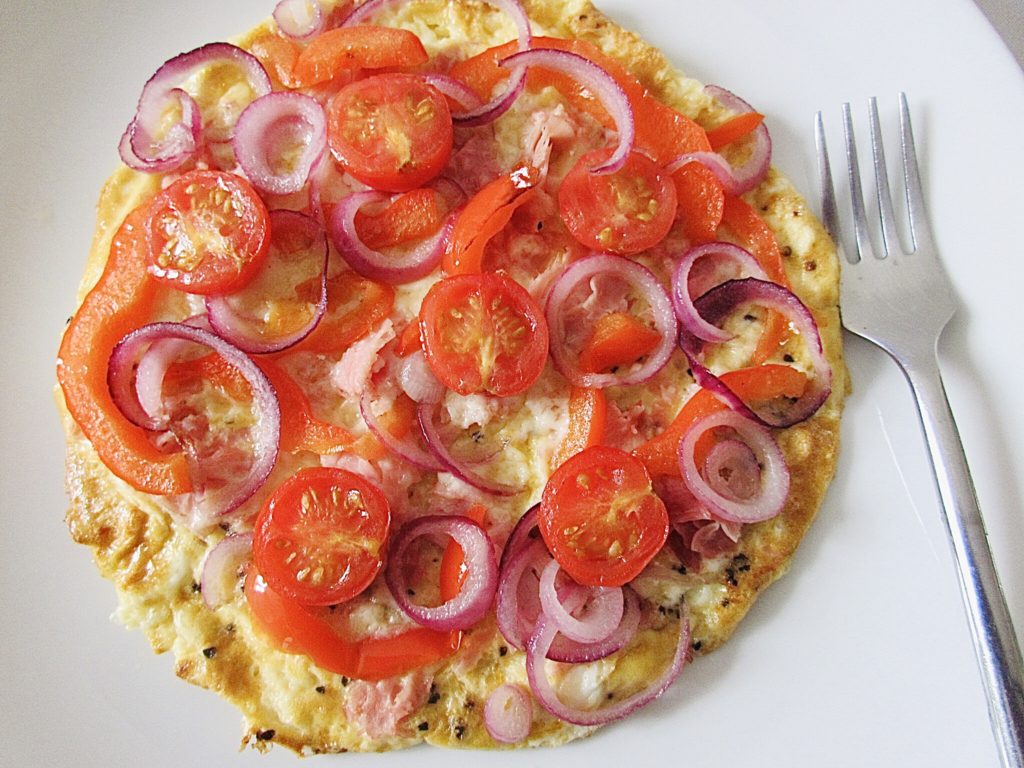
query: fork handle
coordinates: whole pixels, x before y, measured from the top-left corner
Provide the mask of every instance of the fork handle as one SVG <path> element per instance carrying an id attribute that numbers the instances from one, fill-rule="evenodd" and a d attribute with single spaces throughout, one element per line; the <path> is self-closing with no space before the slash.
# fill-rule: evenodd
<path id="1" fill-rule="evenodd" d="M 950 408 L 934 351 L 926 359 L 903 368 L 914 394 L 927 443 L 955 559 L 961 592 L 972 630 L 972 637 L 987 697 L 990 718 L 1003 768 L 1024 768 L 1024 666 L 1017 638 L 993 561 L 984 524 L 958 430 Z"/>

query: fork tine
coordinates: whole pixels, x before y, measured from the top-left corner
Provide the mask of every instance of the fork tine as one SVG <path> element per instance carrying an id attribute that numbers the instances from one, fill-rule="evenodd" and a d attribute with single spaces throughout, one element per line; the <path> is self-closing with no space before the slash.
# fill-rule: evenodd
<path id="1" fill-rule="evenodd" d="M 882 246 L 884 256 L 892 255 L 899 245 L 892 199 L 888 176 L 876 97 L 870 97 L 869 102 L 869 109 L 870 131 L 873 160 L 876 182 L 876 191 L 880 217 Z"/>
<path id="2" fill-rule="evenodd" d="M 869 257 L 874 257 L 874 252 L 871 245 L 864 203 L 850 103 L 845 103 L 843 107 L 844 131 L 851 196 L 851 204 L 854 222 L 856 261 L 860 261 Z"/>
<path id="3" fill-rule="evenodd" d="M 827 145 L 822 112 L 816 114 L 815 127 L 815 134 L 818 157 L 819 183 L 821 194 L 821 206 L 824 226 L 838 245 L 842 238 L 840 219 L 835 195 L 833 179 Z"/>
<path id="4" fill-rule="evenodd" d="M 914 139 L 906 93 L 900 92 L 900 109 L 901 141 L 905 187 L 910 223 L 910 232 L 914 251 L 920 249 L 925 241 L 931 243 L 931 234 L 926 214 L 923 190 L 919 170 Z"/>

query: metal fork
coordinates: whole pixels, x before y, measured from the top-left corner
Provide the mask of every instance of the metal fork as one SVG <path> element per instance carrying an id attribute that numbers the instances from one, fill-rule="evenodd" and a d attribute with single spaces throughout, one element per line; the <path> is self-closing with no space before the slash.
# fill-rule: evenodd
<path id="1" fill-rule="evenodd" d="M 912 245 L 908 253 L 900 244 L 886 167 L 876 99 L 869 100 L 871 142 L 879 213 L 881 251 L 874 250 L 862 191 L 850 104 L 844 104 L 843 113 L 856 256 L 843 263 L 841 316 L 845 328 L 884 349 L 902 369 L 913 391 L 927 444 L 957 568 L 960 587 L 987 696 L 990 718 L 1003 767 L 1024 768 L 1024 669 L 1020 649 L 988 545 L 987 536 L 961 441 L 943 386 L 937 359 L 937 341 L 956 309 L 952 287 L 939 258 L 926 216 L 907 99 L 900 93 L 900 114 L 903 172 Z M 824 223 L 837 242 L 841 240 L 840 222 L 826 144 L 822 112 L 815 116 Z"/>

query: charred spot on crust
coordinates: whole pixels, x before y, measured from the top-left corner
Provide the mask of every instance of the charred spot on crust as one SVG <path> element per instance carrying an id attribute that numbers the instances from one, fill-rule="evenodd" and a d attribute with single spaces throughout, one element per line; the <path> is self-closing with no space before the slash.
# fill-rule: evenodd
<path id="1" fill-rule="evenodd" d="M 273 729 L 269 729 L 265 730 L 257 731 L 256 736 L 257 740 L 262 741 L 271 741 L 275 736 L 277 732 Z"/>
<path id="2" fill-rule="evenodd" d="M 216 656 L 217 650 L 215 646 L 211 646 L 203 649 L 202 653 L 206 659 L 212 659 Z"/>

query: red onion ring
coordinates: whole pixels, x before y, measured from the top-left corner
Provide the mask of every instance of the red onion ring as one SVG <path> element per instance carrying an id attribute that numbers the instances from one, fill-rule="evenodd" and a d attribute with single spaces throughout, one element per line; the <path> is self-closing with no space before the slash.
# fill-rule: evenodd
<path id="1" fill-rule="evenodd" d="M 360 398 L 359 406 L 361 415 L 367 427 L 373 434 L 389 451 L 413 465 L 425 470 L 439 472 L 445 469 L 439 460 L 431 453 L 426 451 L 414 442 L 414 433 L 410 430 L 410 435 L 405 438 L 397 438 L 388 431 L 381 423 L 373 411 L 373 400 L 376 394 L 373 390 L 371 379 Z"/>
<path id="2" fill-rule="evenodd" d="M 730 195 L 740 195 L 756 187 L 764 179 L 771 162 L 772 144 L 768 128 L 762 123 L 755 128 L 750 135 L 751 147 L 747 160 L 740 167 L 733 167 L 717 152 L 695 152 L 682 155 L 667 166 L 666 171 L 670 174 L 691 162 L 699 162 L 706 166 L 718 179 L 726 193 Z M 704 90 L 729 110 L 742 114 L 755 111 L 749 104 L 730 92 L 717 86 L 709 85 Z"/>
<path id="3" fill-rule="evenodd" d="M 265 95 L 272 90 L 270 79 L 260 62 L 252 55 L 238 47 L 227 43 L 212 43 L 171 58 L 159 68 L 143 87 L 134 116 L 121 140 L 121 156 L 125 163 L 136 170 L 152 172 L 165 172 L 179 166 L 192 156 L 199 144 L 199 111 L 194 101 L 179 86 L 198 69 L 219 61 L 232 63 L 244 71 L 251 87 L 257 96 Z M 171 98 L 177 99 L 183 118 L 168 130 L 163 140 L 156 140 L 155 129 L 160 123 Z"/>
<path id="4" fill-rule="evenodd" d="M 546 616 L 551 620 L 558 632 L 570 639 L 582 643 L 594 643 L 607 639 L 620 624 L 624 611 L 623 593 L 621 588 L 592 587 L 585 590 L 586 596 L 585 606 L 590 607 L 586 619 L 578 618 L 563 605 L 556 591 L 556 577 L 561 569 L 557 561 L 553 559 L 541 573 L 539 589 L 542 608 Z"/>
<path id="5" fill-rule="evenodd" d="M 695 308 L 693 298 L 690 293 L 689 279 L 692 268 L 700 259 L 712 256 L 721 256 L 733 261 L 750 276 L 767 281 L 768 276 L 752 254 L 738 245 L 722 241 L 692 247 L 685 252 L 673 272 L 671 297 L 674 309 L 683 329 L 700 340 L 721 343 L 729 340 L 735 336 L 706 321 Z"/>
<path id="6" fill-rule="evenodd" d="M 606 724 L 629 715 L 658 697 L 677 679 L 686 663 L 690 640 L 689 622 L 685 615 L 681 616 L 679 623 L 679 636 L 673 658 L 659 677 L 644 689 L 614 704 L 594 710 L 584 710 L 564 704 L 552 687 L 545 668 L 545 660 L 556 636 L 557 632 L 551 620 L 542 615 L 527 645 L 527 673 L 531 688 L 541 707 L 557 718 L 573 724 L 589 726 Z"/>
<path id="7" fill-rule="evenodd" d="M 215 610 L 231 601 L 237 589 L 240 566 L 251 559 L 252 551 L 253 534 L 249 532 L 228 534 L 209 551 L 202 567 L 200 585 L 201 593 L 205 603 L 210 609 Z"/>
<path id="8" fill-rule="evenodd" d="M 112 395 L 120 408 L 125 401 L 126 381 L 130 381 L 135 362 L 147 346 L 163 340 L 179 340 L 196 343 L 208 347 L 239 371 L 251 388 L 256 419 L 253 437 L 253 461 L 247 473 L 236 481 L 216 491 L 203 490 L 198 500 L 198 512 L 196 519 L 205 521 L 231 513 L 256 493 L 266 480 L 274 466 L 279 451 L 281 414 L 277 396 L 272 385 L 263 372 L 243 351 L 206 329 L 175 322 L 158 322 L 149 324 L 129 333 L 115 345 L 110 358 L 108 377 Z M 146 414 L 151 419 L 155 414 Z"/>
<path id="9" fill-rule="evenodd" d="M 326 312 L 327 304 L 327 275 L 329 251 L 326 235 L 321 225 L 311 217 L 295 211 L 281 209 L 270 212 L 271 234 L 287 229 L 304 233 L 312 243 L 311 254 L 321 262 L 320 279 L 320 293 L 309 321 L 297 330 L 273 338 L 264 333 L 258 321 L 238 311 L 232 303 L 232 296 L 208 296 L 205 302 L 209 323 L 216 333 L 242 350 L 252 354 L 264 354 L 282 351 L 299 342 L 314 330 Z"/>
<path id="10" fill-rule="evenodd" d="M 391 543 L 385 579 L 389 589 L 402 611 L 419 624 L 440 631 L 468 629 L 482 619 L 489 609 L 494 598 L 498 582 L 498 571 L 492 543 L 486 531 L 476 522 L 462 515 L 433 515 L 418 518 L 405 525 Z M 467 571 L 461 590 L 456 596 L 436 607 L 427 607 L 413 603 L 409 598 L 410 589 L 404 573 L 408 558 L 410 545 L 421 536 L 448 536 L 462 549 Z"/>
<path id="11" fill-rule="evenodd" d="M 710 390 L 733 409 L 761 425 L 771 427 L 787 427 L 810 418 L 827 399 L 831 392 L 832 371 L 825 357 L 817 324 L 810 310 L 789 290 L 775 283 L 754 278 L 726 281 L 712 289 L 694 302 L 699 314 L 709 323 L 716 324 L 741 304 L 748 302 L 755 303 L 783 314 L 799 335 L 803 337 L 812 369 L 811 384 L 798 401 L 786 408 L 784 413 L 757 413 L 700 361 L 701 344 L 685 332 L 680 335 L 680 346 L 687 356 L 693 376 L 699 385 Z"/>
<path id="12" fill-rule="evenodd" d="M 237 161 L 250 181 L 261 191 L 281 195 L 293 194 L 303 189 L 312 169 L 326 150 L 326 117 L 322 106 L 315 99 L 297 92 L 274 92 L 257 98 L 243 110 L 235 127 L 232 144 Z M 295 159 L 285 163 L 280 159 L 282 155 L 291 157 L 293 144 L 301 144 L 302 148 Z"/>
<path id="13" fill-rule="evenodd" d="M 534 49 L 513 54 L 500 62 L 501 66 L 511 68 L 537 66 L 561 72 L 572 78 L 583 87 L 594 94 L 611 117 L 618 133 L 618 141 L 614 150 L 605 161 L 590 170 L 596 174 L 612 173 L 622 168 L 632 150 L 635 138 L 635 128 L 632 108 L 626 93 L 610 74 L 593 62 L 575 53 L 552 49 Z"/>
<path id="14" fill-rule="evenodd" d="M 700 503 L 717 518 L 731 522 L 745 524 L 770 519 L 780 513 L 788 496 L 790 484 L 790 474 L 781 450 L 767 429 L 733 410 L 721 410 L 700 419 L 684 434 L 679 447 L 679 460 L 682 476 L 688 488 Z M 697 466 L 695 454 L 697 443 L 703 435 L 717 428 L 729 428 L 736 432 L 753 453 L 760 468 L 757 491 L 747 499 L 740 499 L 730 492 L 726 495 L 715 489 L 721 484 L 709 481 Z"/>
<path id="15" fill-rule="evenodd" d="M 438 403 L 443 399 L 446 389 L 443 383 L 438 379 L 429 365 L 422 350 L 417 350 L 404 358 L 398 363 L 397 379 L 400 387 L 412 400 L 418 403 Z"/>
<path id="16" fill-rule="evenodd" d="M 547 658 L 554 661 L 569 663 L 583 663 L 595 661 L 606 657 L 622 649 L 634 638 L 639 626 L 642 612 L 639 598 L 635 591 L 627 586 L 622 588 L 624 599 L 624 612 L 621 620 L 612 633 L 602 640 L 591 643 L 579 643 L 559 634 L 552 643 L 547 654 Z"/>
<path id="17" fill-rule="evenodd" d="M 422 77 L 424 81 L 439 91 L 442 95 L 455 101 L 468 111 L 481 107 L 481 100 L 475 92 L 461 81 L 454 78 L 436 73 L 424 73 Z"/>
<path id="18" fill-rule="evenodd" d="M 525 650 L 527 641 L 532 633 L 541 609 L 537 587 L 521 591 L 524 578 L 531 572 L 539 580 L 539 575 L 552 558 L 543 541 L 538 539 L 509 553 L 510 549 L 507 545 L 503 552 L 495 604 L 495 611 L 498 628 L 507 642 L 519 650 Z M 533 598 L 531 604 L 523 605 L 523 597 Z"/>
<path id="19" fill-rule="evenodd" d="M 488 493 L 501 496 L 513 496 L 523 491 L 523 487 L 490 480 L 480 475 L 468 466 L 469 462 L 458 460 L 447 447 L 435 423 L 434 416 L 436 405 L 429 403 L 420 403 L 417 410 L 420 427 L 429 449 L 446 471 L 472 486 Z"/>
<path id="20" fill-rule="evenodd" d="M 533 713 L 532 700 L 528 693 L 519 684 L 504 684 L 495 689 L 488 697 L 484 709 L 484 723 L 488 732 L 494 740 L 503 743 L 512 744 L 520 742 L 528 736 L 532 725 Z"/>
<path id="21" fill-rule="evenodd" d="M 279 0 L 273 12 L 273 17 L 281 33 L 290 39 L 301 42 L 308 41 L 323 31 L 326 25 L 326 18 L 318 0 Z"/>
<path id="22" fill-rule="evenodd" d="M 512 556 L 540 538 L 538 524 L 539 502 L 528 509 L 515 524 L 503 548 L 500 563 L 500 570 L 504 572 L 507 560 Z"/>
<path id="23" fill-rule="evenodd" d="M 717 493 L 725 497 L 740 501 L 752 498 L 757 493 L 761 471 L 757 458 L 750 446 L 739 440 L 728 439 L 717 443 L 708 453 L 705 464 L 708 485 Z"/>
<path id="24" fill-rule="evenodd" d="M 552 360 L 557 368 L 573 385 L 590 388 L 603 388 L 614 385 L 623 386 L 641 383 L 651 378 L 667 363 L 675 346 L 678 333 L 678 324 L 671 302 L 655 276 L 644 266 L 627 258 L 610 254 L 593 254 L 569 265 L 555 281 L 549 293 L 545 312 L 550 331 Z M 649 304 L 653 317 L 655 328 L 661 335 L 661 340 L 642 365 L 614 373 L 586 373 L 580 370 L 564 342 L 567 332 L 564 308 L 569 297 L 578 286 L 598 274 L 614 275 L 628 282 Z"/>
<path id="25" fill-rule="evenodd" d="M 365 205 L 385 202 L 392 198 L 387 194 L 371 190 L 350 194 L 335 206 L 328 222 L 328 230 L 333 244 L 352 269 L 365 278 L 394 285 L 412 282 L 428 275 L 439 265 L 454 224 L 454 214 L 449 216 L 436 234 L 399 255 L 391 255 L 369 248 L 360 238 L 356 230 L 355 222 L 356 214 Z"/>

